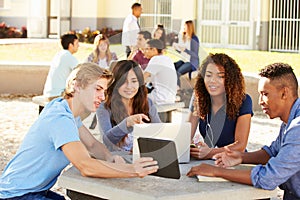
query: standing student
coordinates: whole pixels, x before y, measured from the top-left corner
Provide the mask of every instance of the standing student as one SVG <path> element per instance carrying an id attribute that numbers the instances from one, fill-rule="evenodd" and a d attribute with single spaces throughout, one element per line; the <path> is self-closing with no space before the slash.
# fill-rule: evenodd
<path id="1" fill-rule="evenodd" d="M 95 37 L 94 42 L 94 49 L 92 53 L 86 58 L 85 62 L 92 62 L 97 64 L 101 67 L 106 69 L 110 69 L 109 68 L 112 61 L 116 61 L 118 59 L 116 54 L 113 52 L 111 52 L 109 47 L 110 45 L 108 38 L 102 35 L 103 34 L 99 34 Z"/>
<path id="2" fill-rule="evenodd" d="M 0 179 L 0 199 L 65 199 L 63 197 L 50 190 L 57 180 L 63 169 L 71 162 L 80 172 L 84 176 L 104 178 L 123 177 L 143 177 L 158 170 L 158 166 L 146 167 L 158 163 L 151 158 L 144 158 L 139 160 L 133 164 L 125 164 L 124 160 L 116 156 L 112 156 L 108 150 L 98 142 L 94 149 L 89 136 L 85 136 L 87 130 L 82 124 L 80 117 L 85 115 L 90 112 L 95 112 L 101 103 L 105 98 L 104 93 L 107 88 L 107 83 L 111 78 L 111 74 L 97 65 L 92 63 L 79 64 L 79 69 L 73 83 L 75 89 L 63 98 L 57 98 L 48 103 L 41 113 L 39 117 L 26 134 L 20 147 L 13 159 L 8 163 L 3 172 Z M 102 160 L 95 159 L 94 157 L 101 158 Z"/>
<path id="3" fill-rule="evenodd" d="M 122 45 L 126 47 L 126 55 L 128 58 L 129 54 L 130 56 L 131 50 L 136 44 L 136 40 L 138 32 L 141 30 L 140 27 L 138 20 L 138 19 L 141 15 L 142 11 L 142 7 L 140 3 L 134 3 L 131 7 L 132 13 L 128 15 L 125 19 L 123 23 L 122 36 Z"/>
<path id="4" fill-rule="evenodd" d="M 199 159 L 209 159 L 215 154 L 224 151 L 224 147 L 227 146 L 239 151 L 244 152 L 247 145 L 250 130 L 251 118 L 253 114 L 251 97 L 245 93 L 245 83 L 244 78 L 238 65 L 232 58 L 225 54 L 215 53 L 217 54 L 209 54 L 202 64 L 195 85 L 194 91 L 195 95 L 191 103 L 196 107 L 190 106 L 190 112 L 189 121 L 191 122 L 192 130 L 191 138 L 193 138 L 198 124 L 199 126 L 199 131 L 204 139 L 204 142 L 195 143 L 200 148 L 191 148 L 190 151 L 192 157 Z"/>
<path id="5" fill-rule="evenodd" d="M 186 60 L 180 60 L 175 63 L 174 62 L 177 73 L 178 79 L 177 84 L 180 88 L 180 76 L 185 74 L 186 73 L 190 73 L 191 75 L 191 72 L 197 70 L 199 65 L 199 40 L 197 36 L 196 37 L 195 28 L 193 22 L 194 21 L 189 20 L 185 22 L 184 27 L 184 31 L 183 31 L 181 40 L 177 43 L 173 43 L 173 46 L 177 52 L 178 51 L 185 59 Z"/>
<path id="6" fill-rule="evenodd" d="M 144 72 L 144 78 L 146 82 L 151 82 L 154 89 L 150 92 L 149 96 L 155 104 L 159 105 L 164 104 L 175 103 L 177 89 L 176 78 L 177 80 L 176 72 L 174 67 L 174 63 L 172 62 L 171 58 L 167 56 L 162 53 L 163 49 L 163 45 L 161 41 L 156 39 L 153 39 L 147 42 L 147 47 L 145 52 L 145 56 L 150 59 L 147 67 Z"/>
<path id="7" fill-rule="evenodd" d="M 268 115 L 271 119 L 279 117 L 282 123 L 277 139 L 272 142 L 270 146 L 266 146 L 254 152 L 243 152 L 235 151 L 230 148 L 226 148 L 226 151 L 214 156 L 216 159 L 215 163 L 220 167 L 204 164 L 192 167 L 187 176 L 193 176 L 197 174 L 207 176 L 212 176 L 221 177 L 236 182 L 252 185 L 257 188 L 269 190 L 274 190 L 278 185 L 284 192 L 283 200 L 293 200 L 300 199 L 300 109 L 300 100 L 298 97 L 298 82 L 292 68 L 288 64 L 280 63 L 275 63 L 265 67 L 259 72 L 261 77 L 258 84 L 259 102 L 264 113 Z M 225 169 L 228 167 L 237 165 L 243 163 L 258 164 L 250 170 Z"/>
<path id="8" fill-rule="evenodd" d="M 77 36 L 74 34 L 64 34 L 61 38 L 61 44 L 63 48 L 64 49 L 57 53 L 51 62 L 50 68 L 47 77 L 44 87 L 43 94 L 43 96 L 47 97 L 50 100 L 59 96 L 61 96 L 65 88 L 65 84 L 68 77 L 72 70 L 77 66 L 78 62 L 76 58 L 72 55 L 78 51 L 79 43 Z"/>
<path id="9" fill-rule="evenodd" d="M 117 63 L 113 70 L 113 82 L 109 87 L 107 91 L 107 101 L 102 103 L 96 113 L 97 115 L 100 131 L 103 135 L 103 141 L 110 150 L 120 150 L 131 151 L 133 144 L 133 137 L 132 133 L 134 124 L 138 124 L 146 122 L 149 123 L 158 123 L 160 120 L 156 108 L 151 100 L 147 98 L 147 91 L 144 83 L 143 72 L 136 62 L 129 60 L 122 60 Z"/>

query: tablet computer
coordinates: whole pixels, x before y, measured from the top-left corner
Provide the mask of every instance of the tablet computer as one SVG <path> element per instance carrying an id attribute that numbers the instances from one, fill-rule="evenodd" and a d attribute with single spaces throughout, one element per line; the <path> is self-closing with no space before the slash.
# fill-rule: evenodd
<path id="1" fill-rule="evenodd" d="M 180 172 L 178 160 L 177 156 L 176 147 L 174 141 L 161 139 L 140 137 L 136 140 L 138 140 L 138 144 L 140 153 L 140 157 L 151 157 L 158 162 L 158 164 L 159 168 L 157 172 L 152 174 L 153 175 L 168 178 L 179 179 L 180 177 Z"/>

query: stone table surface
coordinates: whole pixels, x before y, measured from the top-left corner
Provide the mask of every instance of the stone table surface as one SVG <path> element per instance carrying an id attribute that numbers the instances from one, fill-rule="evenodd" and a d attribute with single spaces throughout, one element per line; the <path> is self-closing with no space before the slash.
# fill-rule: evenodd
<path id="1" fill-rule="evenodd" d="M 247 199 L 260 199 L 274 197 L 277 195 L 277 190 L 269 191 L 255 188 L 252 186 L 221 180 L 217 178 L 215 180 L 212 178 L 202 181 L 198 181 L 197 177 L 187 177 L 186 174 L 192 166 L 194 166 L 203 162 L 213 162 L 211 161 L 196 161 L 194 160 L 189 163 L 180 165 L 181 179 L 175 179 L 163 178 L 151 175 L 143 178 L 123 178 L 107 179 L 83 177 L 76 168 L 72 167 L 63 173 L 58 180 L 58 185 L 69 190 L 107 199 L 150 199 L 148 200 L 157 199 L 199 199 L 203 200 L 222 199 L 234 200 Z M 246 166 L 240 166 L 239 168 L 244 167 Z"/>

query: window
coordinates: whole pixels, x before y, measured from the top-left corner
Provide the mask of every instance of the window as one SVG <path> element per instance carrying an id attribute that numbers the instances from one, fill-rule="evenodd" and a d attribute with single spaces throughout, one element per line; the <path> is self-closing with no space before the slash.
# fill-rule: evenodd
<path id="1" fill-rule="evenodd" d="M 172 0 L 140 0 L 141 5 L 142 3 L 143 12 L 142 17 L 141 15 L 140 22 L 141 26 L 150 31 L 152 31 L 157 24 L 163 24 L 167 32 L 172 29 L 172 23 L 171 12 L 172 8 L 171 4 Z"/>
<path id="2" fill-rule="evenodd" d="M 283 0 L 272 0 L 270 6 L 271 15 L 270 24 L 270 33 L 269 31 L 270 36 L 269 51 L 293 52 L 300 53 L 300 33 L 299 29 L 300 25 L 300 14 L 299 10 L 300 8 L 300 4 L 298 0 L 291 0 L 287 1 Z"/>
<path id="3" fill-rule="evenodd" d="M 11 7 L 10 3 L 11 5 L 11 0 L 0 0 L 0 9 L 8 9 Z"/>

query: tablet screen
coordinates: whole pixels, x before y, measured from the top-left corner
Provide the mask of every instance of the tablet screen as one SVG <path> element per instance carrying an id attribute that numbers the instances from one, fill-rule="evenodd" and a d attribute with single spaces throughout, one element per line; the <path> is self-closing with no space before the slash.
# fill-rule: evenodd
<path id="1" fill-rule="evenodd" d="M 158 162 L 158 164 L 159 168 L 157 172 L 152 174 L 158 176 L 168 178 L 180 179 L 180 173 L 178 161 L 177 156 L 176 147 L 174 141 L 161 139 L 149 138 L 148 138 L 141 137 L 137 139 L 141 157 L 151 157 Z"/>

